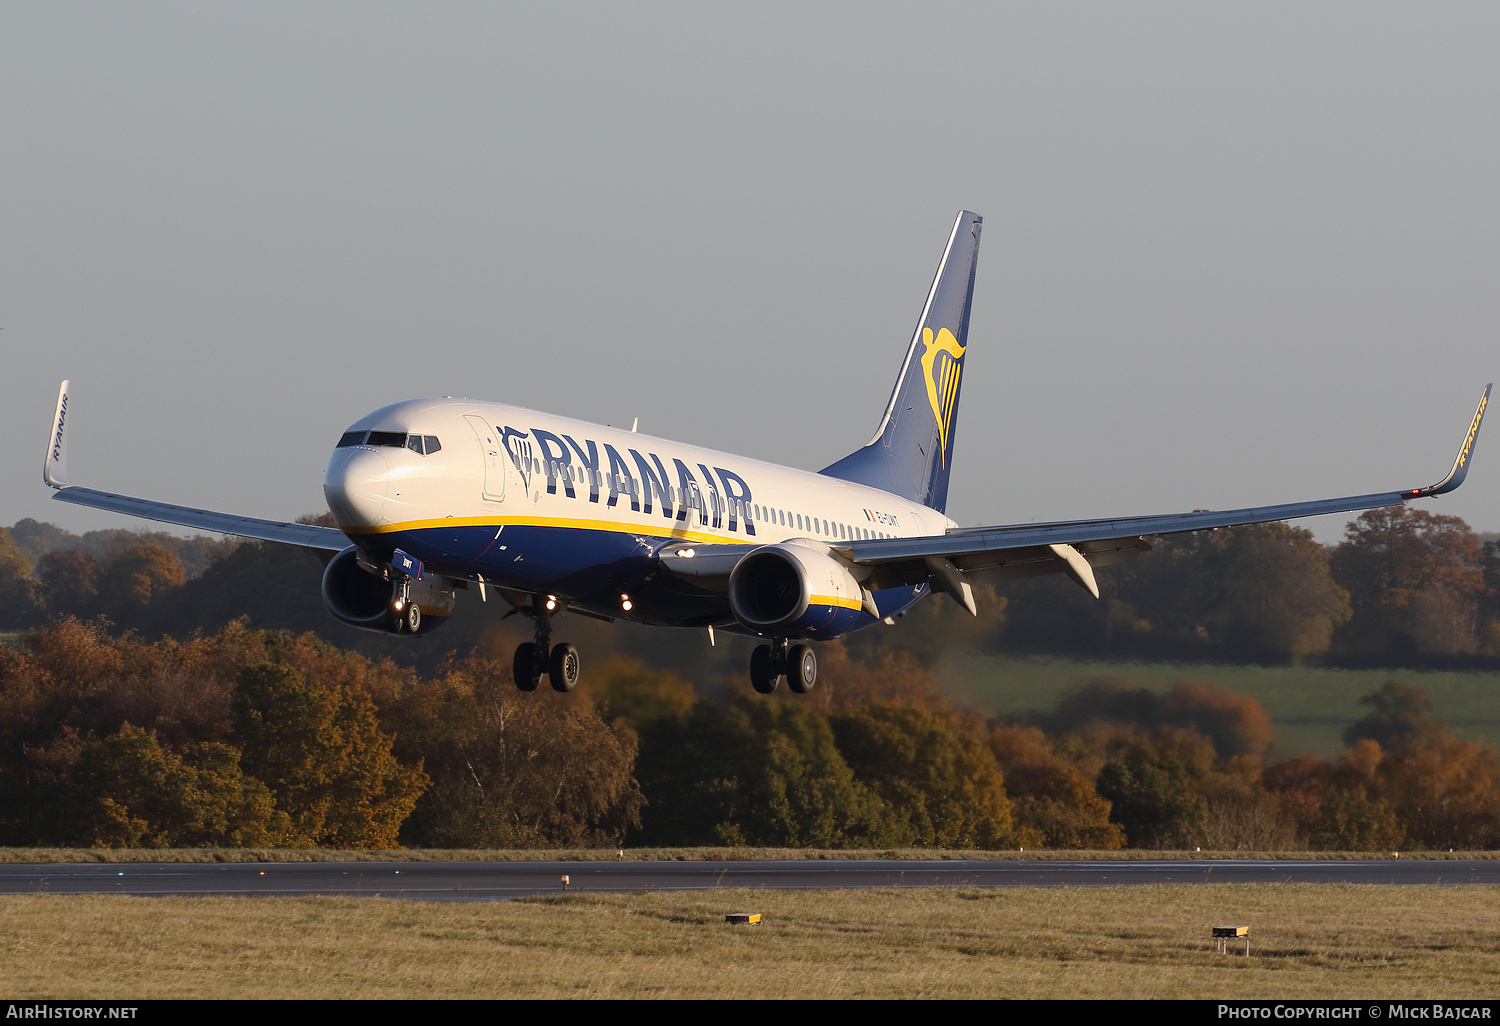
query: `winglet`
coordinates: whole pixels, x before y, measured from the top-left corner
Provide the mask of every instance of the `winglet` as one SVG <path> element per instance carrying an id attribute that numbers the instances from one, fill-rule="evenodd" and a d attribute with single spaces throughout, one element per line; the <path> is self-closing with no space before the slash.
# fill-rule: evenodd
<path id="1" fill-rule="evenodd" d="M 1447 476 L 1439 482 L 1425 488 L 1413 489 L 1402 494 L 1405 499 L 1420 498 L 1443 494 L 1457 489 L 1463 482 L 1468 471 L 1469 461 L 1476 445 L 1478 435 L 1492 385 L 1486 386 L 1465 438 L 1452 467 Z"/>
<path id="2" fill-rule="evenodd" d="M 50 487 L 61 489 L 69 486 L 67 471 L 66 420 L 68 412 L 69 394 L 69 380 L 64 380 L 61 384 L 51 430 L 48 440 L 44 466 L 44 482 Z"/>

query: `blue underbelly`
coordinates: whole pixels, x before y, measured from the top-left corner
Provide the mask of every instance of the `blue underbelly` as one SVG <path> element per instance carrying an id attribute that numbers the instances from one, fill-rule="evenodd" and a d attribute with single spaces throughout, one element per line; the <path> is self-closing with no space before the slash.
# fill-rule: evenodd
<path id="1" fill-rule="evenodd" d="M 382 534 L 378 539 L 382 548 L 400 548 L 424 562 L 429 571 L 470 580 L 480 577 L 491 586 L 529 593 L 558 594 L 587 610 L 621 619 L 686 626 L 716 625 L 735 633 L 746 633 L 734 619 L 725 594 L 661 572 L 655 554 L 673 539 L 668 536 L 620 531 L 533 525 L 465 525 L 450 527 L 426 527 Z M 830 606 L 826 622 L 807 632 L 808 637 L 828 639 L 880 622 L 863 611 Z M 874 593 L 882 617 L 902 612 L 925 594 L 925 586 L 905 586 Z M 629 596 L 632 609 L 622 609 L 622 596 Z"/>

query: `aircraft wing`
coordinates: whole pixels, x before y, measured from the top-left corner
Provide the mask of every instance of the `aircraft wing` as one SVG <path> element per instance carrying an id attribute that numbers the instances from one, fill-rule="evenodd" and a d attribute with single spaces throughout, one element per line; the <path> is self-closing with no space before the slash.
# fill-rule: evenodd
<path id="1" fill-rule="evenodd" d="M 1098 597 L 1092 567 L 1131 559 L 1152 547 L 1144 539 L 1151 536 L 1253 524 L 1400 505 L 1409 500 L 1443 494 L 1457 488 L 1465 479 L 1492 385 L 1486 387 L 1449 475 L 1429 487 L 1320 500 L 1239 509 L 954 530 L 942 536 L 858 541 L 835 549 L 856 565 L 870 569 L 869 587 L 878 588 L 930 582 L 936 590 L 948 591 L 973 613 L 973 599 L 965 576 L 976 573 L 982 581 L 1063 572 Z"/>
<path id="2" fill-rule="evenodd" d="M 68 482 L 66 466 L 66 424 L 69 402 L 68 381 L 62 381 L 44 466 L 44 482 L 56 490 L 53 499 L 131 515 L 161 522 L 235 536 L 294 545 L 325 552 L 339 552 L 351 543 L 338 529 L 302 524 L 264 520 L 174 505 L 76 486 Z"/>

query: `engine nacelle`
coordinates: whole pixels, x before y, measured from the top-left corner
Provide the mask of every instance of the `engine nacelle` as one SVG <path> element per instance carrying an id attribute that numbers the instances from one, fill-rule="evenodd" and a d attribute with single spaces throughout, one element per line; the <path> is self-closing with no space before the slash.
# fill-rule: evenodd
<path id="1" fill-rule="evenodd" d="M 382 633 L 401 633 L 406 636 L 418 636 L 430 633 L 445 623 L 454 606 L 453 581 L 439 575 L 429 574 L 416 581 L 392 572 L 373 573 L 359 562 L 357 548 L 349 546 L 334 556 L 325 569 L 322 581 L 322 597 L 330 614 L 343 623 L 366 630 Z M 414 632 L 408 629 L 408 609 L 415 604 L 420 611 L 420 624 Z"/>
<path id="2" fill-rule="evenodd" d="M 829 639 L 847 632 L 864 616 L 861 586 L 842 562 L 823 552 L 796 543 L 761 546 L 739 560 L 729 579 L 729 600 L 732 611 L 741 624 L 760 635 L 774 637 L 805 637 Z"/>

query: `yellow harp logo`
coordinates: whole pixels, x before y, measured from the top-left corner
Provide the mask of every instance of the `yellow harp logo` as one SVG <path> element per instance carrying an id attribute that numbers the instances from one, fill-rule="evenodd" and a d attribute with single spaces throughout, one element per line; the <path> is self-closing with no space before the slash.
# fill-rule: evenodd
<path id="1" fill-rule="evenodd" d="M 960 362 L 965 352 L 949 329 L 941 328 L 935 336 L 931 328 L 923 327 L 922 338 L 925 349 L 921 362 L 928 395 L 939 430 L 941 466 L 945 467 L 951 421 L 959 392 L 959 383 L 962 367 Z"/>

